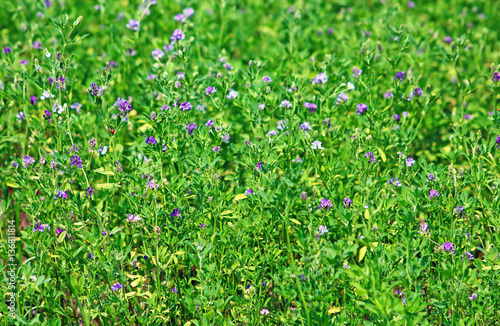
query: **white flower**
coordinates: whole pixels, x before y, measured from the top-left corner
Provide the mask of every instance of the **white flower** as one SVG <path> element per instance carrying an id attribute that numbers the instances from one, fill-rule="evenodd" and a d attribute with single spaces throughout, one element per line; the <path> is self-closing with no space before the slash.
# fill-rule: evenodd
<path id="1" fill-rule="evenodd" d="M 65 111 L 65 107 L 61 106 L 56 100 L 56 103 L 54 103 L 53 108 L 53 112 L 54 112 L 60 115 Z"/>
<path id="2" fill-rule="evenodd" d="M 54 98 L 54 95 L 49 92 L 45 90 L 44 90 L 41 97 L 40 98 L 41 100 L 45 100 L 47 98 Z"/>
<path id="3" fill-rule="evenodd" d="M 233 90 L 230 90 L 229 94 L 225 97 L 228 99 L 235 99 L 237 96 L 238 94 L 239 93 Z"/>
<path id="4" fill-rule="evenodd" d="M 33 275 L 32 276 L 31 275 L 29 279 L 32 281 L 36 281 L 37 277 L 38 276 Z"/>
<path id="5" fill-rule="evenodd" d="M 260 312 L 261 315 L 269 315 L 270 311 L 269 313 L 269 310 L 268 310 L 264 308 L 264 310 L 263 308 Z"/>
<path id="6" fill-rule="evenodd" d="M 322 144 L 323 143 L 317 140 L 313 142 L 312 141 L 312 145 L 311 148 L 314 149 L 325 149 L 321 146 Z"/>
<path id="7" fill-rule="evenodd" d="M 48 58 L 52 57 L 51 56 L 51 53 L 46 49 L 45 48 L 46 54 L 44 55 Z"/>
<path id="8" fill-rule="evenodd" d="M 348 90 L 351 91 L 355 89 L 355 86 L 350 82 L 348 82 L 347 85 Z"/>

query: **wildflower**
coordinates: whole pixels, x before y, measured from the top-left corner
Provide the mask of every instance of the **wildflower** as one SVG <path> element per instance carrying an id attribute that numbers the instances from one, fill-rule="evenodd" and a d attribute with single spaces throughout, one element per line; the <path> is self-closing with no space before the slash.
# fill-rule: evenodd
<path id="1" fill-rule="evenodd" d="M 413 92 L 414 95 L 419 97 L 423 95 L 423 92 L 421 88 L 420 87 L 416 87 Z"/>
<path id="2" fill-rule="evenodd" d="M 171 42 L 172 44 L 175 43 L 176 40 L 183 40 L 185 38 L 185 34 L 179 29 L 175 29 L 171 37 Z"/>
<path id="3" fill-rule="evenodd" d="M 402 82 L 404 79 L 405 73 L 404 71 L 400 71 L 399 73 L 398 71 L 394 77 L 394 81 L 395 80 Z"/>
<path id="4" fill-rule="evenodd" d="M 408 1 L 407 5 L 409 9 L 413 9 L 415 7 L 415 3 L 412 1 Z"/>
<path id="5" fill-rule="evenodd" d="M 38 105 L 37 104 L 38 99 L 36 99 L 38 98 L 34 95 L 30 97 L 30 103 L 34 106 Z"/>
<path id="6" fill-rule="evenodd" d="M 276 130 L 272 130 L 268 132 L 268 136 L 273 137 L 271 136 L 275 136 L 279 134 Z"/>
<path id="7" fill-rule="evenodd" d="M 203 222 L 200 226 L 201 229 L 202 227 L 202 229 L 206 227 L 207 225 L 204 223 Z"/>
<path id="8" fill-rule="evenodd" d="M 397 176 L 395 180 L 393 180 L 395 179 L 391 177 L 390 182 L 389 180 L 389 185 L 395 184 L 393 185 L 397 186 L 401 186 L 401 184 L 398 179 Z"/>
<path id="9" fill-rule="evenodd" d="M 76 166 L 79 168 L 83 168 L 82 162 L 81 158 L 77 155 L 76 155 L 71 158 L 71 165 Z"/>
<path id="10" fill-rule="evenodd" d="M 424 235 L 430 235 L 430 233 L 429 229 L 428 224 L 423 222 L 420 226 L 419 229 L 418 233 Z"/>
<path id="11" fill-rule="evenodd" d="M 500 148 L 500 135 L 496 138 L 495 143 L 496 143 L 495 147 Z"/>
<path id="12" fill-rule="evenodd" d="M 414 165 L 415 161 L 414 159 L 410 157 L 410 159 L 409 157 L 406 161 L 406 165 L 409 167 L 412 167 Z"/>
<path id="13" fill-rule="evenodd" d="M 229 133 L 227 134 L 222 137 L 222 141 L 226 143 L 229 143 L 230 138 L 230 134 Z"/>
<path id="14" fill-rule="evenodd" d="M 455 208 L 455 212 L 461 216 L 465 215 L 464 214 L 465 208 L 462 206 L 458 206 Z"/>
<path id="15" fill-rule="evenodd" d="M 468 113 L 464 115 L 463 119 L 466 120 L 470 120 L 471 118 L 471 114 Z"/>
<path id="16" fill-rule="evenodd" d="M 164 52 L 160 49 L 156 49 L 152 51 L 152 55 L 155 60 L 159 60 L 164 56 Z"/>
<path id="17" fill-rule="evenodd" d="M 439 193 L 436 190 L 432 189 L 431 189 L 429 193 L 429 198 L 430 200 L 435 197 L 437 197 L 435 198 L 439 197 Z"/>
<path id="18" fill-rule="evenodd" d="M 206 89 L 206 95 L 209 96 L 209 95 L 217 92 L 218 91 L 214 88 L 216 87 L 210 86 L 209 85 Z"/>
<path id="19" fill-rule="evenodd" d="M 172 217 L 183 217 L 180 214 L 179 209 L 177 208 L 175 208 L 170 215 Z"/>
<path id="20" fill-rule="evenodd" d="M 345 197 L 343 203 L 343 208 L 352 207 L 352 200 L 347 197 Z"/>
<path id="21" fill-rule="evenodd" d="M 270 314 L 269 310 L 264 308 L 264 310 L 263 308 L 260 312 L 261 315 L 268 315 Z"/>
<path id="22" fill-rule="evenodd" d="M 83 105 L 78 102 L 74 102 L 70 107 L 71 109 L 76 110 L 77 113 L 79 113 L 82 106 Z"/>
<path id="23" fill-rule="evenodd" d="M 226 94 L 226 99 L 235 99 L 237 96 L 238 94 L 239 93 L 233 90 L 230 90 L 228 94 L 227 96 Z"/>
<path id="24" fill-rule="evenodd" d="M 89 186 L 86 190 L 86 197 L 89 198 L 87 197 L 92 197 L 92 196 L 94 193 L 94 188 L 91 186 Z"/>
<path id="25" fill-rule="evenodd" d="M 493 82 L 497 81 L 500 81 L 500 73 L 496 72 L 494 73 L 493 74 L 492 80 Z"/>
<path id="26" fill-rule="evenodd" d="M 14 160 L 11 164 L 12 167 L 17 169 L 19 166 L 20 165 L 16 162 Z"/>
<path id="27" fill-rule="evenodd" d="M 182 14 L 181 13 L 177 14 L 174 18 L 177 22 L 178 21 L 182 22 L 186 20 L 186 17 Z"/>
<path id="28" fill-rule="evenodd" d="M 449 36 L 445 36 L 444 39 L 444 40 L 447 44 L 451 44 L 452 40 L 453 39 Z"/>
<path id="29" fill-rule="evenodd" d="M 312 79 L 311 83 L 314 84 L 325 84 L 328 80 L 328 78 L 326 74 L 324 73 L 319 73 L 316 77 Z"/>
<path id="30" fill-rule="evenodd" d="M 189 135 L 192 135 L 197 128 L 197 125 L 193 122 L 189 123 L 185 127 L 187 131 Z"/>
<path id="31" fill-rule="evenodd" d="M 306 200 L 308 197 L 308 195 L 306 191 L 304 191 L 300 194 L 302 195 L 300 196 L 302 200 Z"/>
<path id="32" fill-rule="evenodd" d="M 43 49 L 42 43 L 39 41 L 34 41 L 32 45 L 32 49 L 36 49 L 40 50 Z"/>
<path id="33" fill-rule="evenodd" d="M 475 260 L 474 259 L 473 253 L 472 255 L 471 253 L 467 251 L 466 253 L 465 251 L 465 254 L 467 258 L 467 259 L 471 260 Z M 463 258 L 463 255 L 462 256 Z"/>
<path id="34" fill-rule="evenodd" d="M 254 194 L 254 193 L 250 188 L 248 189 L 244 192 L 245 197 L 246 196 L 249 196 L 250 194 Z"/>
<path id="35" fill-rule="evenodd" d="M 91 95 L 101 97 L 102 95 L 102 89 L 99 87 L 98 87 L 96 83 L 92 83 L 91 86 L 90 91 Z"/>
<path id="36" fill-rule="evenodd" d="M 47 224 L 43 224 L 40 222 L 39 222 L 35 224 L 35 228 L 32 230 L 35 232 L 42 232 L 46 229 L 50 230 L 50 226 Z"/>
<path id="37" fill-rule="evenodd" d="M 25 59 L 23 60 L 21 60 L 19 64 L 22 65 L 28 65 L 29 63 L 29 61 Z"/>
<path id="38" fill-rule="evenodd" d="M 477 298 L 478 295 L 475 293 L 474 293 L 469 297 L 469 301 L 470 299 L 471 301 Z"/>
<path id="39" fill-rule="evenodd" d="M 118 291 L 124 287 L 119 283 L 116 283 L 112 285 L 111 290 L 116 291 Z"/>
<path id="40" fill-rule="evenodd" d="M 42 92 L 42 96 L 40 98 L 41 100 L 45 100 L 47 98 L 54 98 L 54 95 L 52 94 L 48 91 L 45 90 Z"/>
<path id="41" fill-rule="evenodd" d="M 312 129 L 311 125 L 307 122 L 305 122 L 300 125 L 299 126 L 299 130 L 303 130 L 307 132 L 308 131 L 312 130 Z"/>
<path id="42" fill-rule="evenodd" d="M 87 256 L 87 259 L 94 259 L 94 257 L 90 252 Z"/>
<path id="43" fill-rule="evenodd" d="M 429 173 L 428 176 L 428 182 L 436 179 L 435 178 L 435 177 L 433 173 Z"/>
<path id="44" fill-rule="evenodd" d="M 262 78 L 262 79 L 264 83 L 268 83 L 272 82 L 272 79 L 268 76 L 267 75 Z"/>
<path id="45" fill-rule="evenodd" d="M 361 103 L 356 106 L 357 110 L 357 114 L 359 115 L 363 115 L 367 110 L 368 108 L 366 104 L 362 103 Z"/>
<path id="46" fill-rule="evenodd" d="M 390 99 L 394 96 L 393 95 L 390 91 L 386 91 L 388 92 L 384 93 L 384 98 L 389 99 Z"/>
<path id="47" fill-rule="evenodd" d="M 350 269 L 350 266 L 346 263 L 344 263 L 343 268 L 348 269 Z"/>
<path id="48" fill-rule="evenodd" d="M 16 119 L 20 122 L 23 122 L 26 118 L 25 113 L 22 111 L 20 112 L 16 115 Z"/>
<path id="49" fill-rule="evenodd" d="M 320 225 L 318 229 L 318 235 L 320 236 L 325 234 L 328 233 L 328 230 L 326 226 L 322 225 Z"/>
<path id="50" fill-rule="evenodd" d="M 27 165 L 31 165 L 35 163 L 35 162 L 34 158 L 27 155 L 22 159 L 22 160 L 24 168 L 26 169 L 29 166 Z"/>
<path id="51" fill-rule="evenodd" d="M 8 46 L 4 47 L 3 50 L 4 54 L 8 54 L 12 52 L 12 49 Z"/>
<path id="52" fill-rule="evenodd" d="M 343 92 L 341 92 L 337 98 L 337 103 L 338 105 L 344 103 L 348 101 L 349 99 L 345 93 Z"/>
<path id="53" fill-rule="evenodd" d="M 325 198 L 323 198 L 320 203 L 320 207 L 319 205 L 318 209 L 327 208 L 329 211 L 333 206 L 330 200 L 329 200 Z"/>
<path id="54" fill-rule="evenodd" d="M 56 85 L 57 89 L 61 89 L 65 90 L 66 89 L 65 82 L 65 77 L 61 76 L 57 78 L 56 79 Z"/>
<path id="55" fill-rule="evenodd" d="M 220 152 L 221 149 L 220 146 L 216 146 L 212 148 L 212 151 L 217 152 L 217 153 Z"/>
<path id="56" fill-rule="evenodd" d="M 312 143 L 311 148 L 314 149 L 325 149 L 322 146 L 322 142 L 321 142 L 317 140 L 313 142 Z"/>
<path id="57" fill-rule="evenodd" d="M 280 107 L 287 109 L 291 108 L 292 107 L 292 103 L 291 103 L 287 100 L 283 100 L 282 102 L 281 100 Z"/>
<path id="58" fill-rule="evenodd" d="M 309 109 L 311 114 L 317 109 L 317 105 L 313 103 L 307 102 L 305 102 L 304 105 L 305 108 Z"/>
<path id="59" fill-rule="evenodd" d="M 453 254 L 455 253 L 455 247 L 453 243 L 449 242 L 445 242 L 442 246 L 442 249 L 447 252 L 451 252 L 449 253 Z"/>
<path id="60" fill-rule="evenodd" d="M 132 30 L 135 31 L 139 31 L 140 27 L 140 22 L 134 19 L 131 19 L 126 26 L 127 28 Z"/>
<path id="61" fill-rule="evenodd" d="M 376 157 L 374 153 L 373 152 L 369 152 L 364 155 L 365 157 L 365 158 L 369 159 L 370 163 L 374 164 L 375 162 L 376 164 Z"/>
<path id="62" fill-rule="evenodd" d="M 177 294 L 178 292 L 177 288 L 175 286 L 173 289 L 172 287 L 172 292 Z"/>
<path id="63" fill-rule="evenodd" d="M 352 90 L 355 90 L 355 88 L 354 84 L 353 84 L 350 82 L 347 83 L 347 88 L 350 93 Z"/>
<path id="64" fill-rule="evenodd" d="M 193 16 L 194 14 L 194 9 L 189 7 L 190 8 L 187 8 L 183 10 L 183 14 L 188 18 Z"/>
<path id="65" fill-rule="evenodd" d="M 362 71 L 363 70 L 361 70 L 356 67 L 354 67 L 353 70 L 353 75 L 351 76 L 355 77 L 359 77 L 361 75 Z"/>
<path id="66" fill-rule="evenodd" d="M 214 126 L 214 122 L 213 119 L 210 119 L 206 124 L 207 128 L 208 127 Z"/>
<path id="67" fill-rule="evenodd" d="M 258 105 L 259 109 L 264 110 L 265 108 L 265 104 L 260 104 Z"/>

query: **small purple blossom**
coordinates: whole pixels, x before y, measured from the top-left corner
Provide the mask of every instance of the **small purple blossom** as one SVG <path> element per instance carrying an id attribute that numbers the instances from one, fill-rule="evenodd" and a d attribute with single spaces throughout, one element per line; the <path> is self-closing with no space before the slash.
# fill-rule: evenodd
<path id="1" fill-rule="evenodd" d="M 360 115 L 362 115 L 366 113 L 368 109 L 368 106 L 366 104 L 362 103 L 361 103 L 356 106 L 357 110 L 357 114 Z"/>
<path id="2" fill-rule="evenodd" d="M 180 212 L 178 208 L 175 208 L 170 215 L 172 217 L 183 217 L 180 214 Z"/>
<path id="3" fill-rule="evenodd" d="M 406 161 L 406 165 L 409 167 L 411 167 L 415 164 L 415 160 L 411 157 L 409 157 Z"/>
<path id="4" fill-rule="evenodd" d="M 171 41 L 172 44 L 176 42 L 174 41 L 181 40 L 185 39 L 185 34 L 179 29 L 175 29 L 173 33 L 172 32 Z"/>
<path id="5" fill-rule="evenodd" d="M 333 206 L 330 200 L 329 200 L 325 198 L 323 198 L 320 203 L 320 207 L 319 205 L 318 209 L 322 209 L 325 208 L 328 210 L 330 210 Z"/>
<path id="6" fill-rule="evenodd" d="M 26 169 L 29 166 L 27 165 L 31 165 L 35 163 L 35 162 L 34 158 L 27 155 L 22 159 L 22 160 L 24 168 Z"/>
<path id="7" fill-rule="evenodd" d="M 186 130 L 190 136 L 191 135 L 192 135 L 197 128 L 197 127 L 196 123 L 192 122 L 189 123 L 185 126 Z"/>
<path id="8" fill-rule="evenodd" d="M 71 158 L 71 165 L 76 166 L 78 168 L 83 168 L 82 161 L 80 157 L 81 156 L 76 155 Z"/>
<path id="9" fill-rule="evenodd" d="M 206 95 L 209 96 L 211 96 L 209 95 L 215 93 L 218 91 L 214 88 L 216 87 L 210 86 L 209 85 L 206 89 Z"/>
<path id="10" fill-rule="evenodd" d="M 363 70 L 361 70 L 356 67 L 354 67 L 352 71 L 353 73 L 354 74 L 351 76 L 355 77 L 359 77 L 361 75 L 362 71 Z"/>
<path id="11" fill-rule="evenodd" d="M 370 163 L 374 164 L 375 162 L 376 164 L 376 157 L 374 153 L 373 152 L 369 152 L 364 155 L 365 157 L 365 158 L 369 159 Z"/>
<path id="12" fill-rule="evenodd" d="M 116 291 L 114 292 L 118 291 L 124 287 L 119 283 L 116 283 L 111 286 L 111 290 Z"/>
<path id="13" fill-rule="evenodd" d="M 442 248 L 443 250 L 452 254 L 456 253 L 455 252 L 455 247 L 453 243 L 449 242 L 445 242 L 442 246 Z"/>
<path id="14" fill-rule="evenodd" d="M 394 81 L 395 80 L 402 82 L 404 80 L 405 76 L 405 71 L 400 71 L 399 73 L 398 71 L 394 77 Z"/>
<path id="15" fill-rule="evenodd" d="M 156 138 L 152 136 L 148 136 L 150 137 L 147 137 L 145 142 L 147 143 L 145 144 L 155 145 L 157 142 Z"/>
<path id="16" fill-rule="evenodd" d="M 439 197 L 439 195 L 438 191 L 437 191 L 433 189 L 431 189 L 429 193 L 429 199 L 432 200 L 430 199 L 435 198 Z"/>
<path id="17" fill-rule="evenodd" d="M 346 197 L 345 196 L 343 203 L 343 208 L 353 207 L 352 206 L 353 202 L 352 201 L 350 198 Z"/>
<path id="18" fill-rule="evenodd" d="M 135 31 L 139 31 L 140 27 L 140 22 L 134 19 L 131 19 L 126 26 L 127 28 L 132 30 Z"/>

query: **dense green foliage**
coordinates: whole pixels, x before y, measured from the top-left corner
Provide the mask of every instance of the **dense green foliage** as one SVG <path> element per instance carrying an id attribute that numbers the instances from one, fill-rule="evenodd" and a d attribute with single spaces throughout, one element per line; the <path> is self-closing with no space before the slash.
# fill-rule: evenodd
<path id="1" fill-rule="evenodd" d="M 499 2 L 493 1 L 300 1 L 166 1 L 0 0 L 0 130 L 1 258 L 6 267 L 2 271 L 0 323 L 8 325 L 494 325 L 500 320 L 500 189 L 500 109 L 496 109 L 500 89 Z"/>

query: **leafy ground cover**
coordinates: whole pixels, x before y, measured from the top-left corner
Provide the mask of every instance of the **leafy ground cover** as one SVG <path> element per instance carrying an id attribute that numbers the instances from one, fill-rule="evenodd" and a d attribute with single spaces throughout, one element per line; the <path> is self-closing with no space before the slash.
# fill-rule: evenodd
<path id="1" fill-rule="evenodd" d="M 7 325 L 497 325 L 500 318 L 499 204 L 500 142 L 500 91 L 499 2 L 491 1 L 263 1 L 160 1 L 4 0 L 0 2 L 0 177 L 2 245 L 0 255 L 5 267 L 2 271 L 0 320 Z"/>

